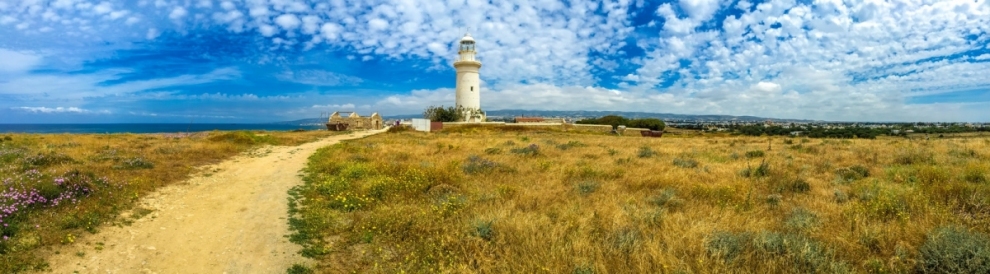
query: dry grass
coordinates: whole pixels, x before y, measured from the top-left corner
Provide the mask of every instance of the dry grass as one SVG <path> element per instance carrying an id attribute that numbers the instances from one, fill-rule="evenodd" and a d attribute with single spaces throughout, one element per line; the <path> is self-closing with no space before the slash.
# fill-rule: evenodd
<path id="1" fill-rule="evenodd" d="M 149 213 L 137 208 L 130 212 L 135 201 L 159 187 L 181 181 L 197 171 L 197 167 L 217 162 L 223 159 L 264 144 L 297 144 L 334 134 L 325 131 L 295 132 L 255 132 L 240 131 L 188 134 L 12 134 L 0 136 L 0 179 L 3 183 L 0 193 L 0 224 L 0 272 L 6 273 L 45 268 L 45 263 L 39 252 L 53 245 L 70 244 L 82 233 L 94 233 L 103 225 L 128 225 L 132 220 L 120 217 L 123 212 L 138 218 Z"/>
<path id="2" fill-rule="evenodd" d="M 380 135 L 324 148 L 311 158 L 305 185 L 292 190 L 292 240 L 304 246 L 303 254 L 320 260 L 317 270 L 327 272 L 363 272 L 630 273 L 709 273 L 966 272 L 990 265 L 988 249 L 973 253 L 943 250 L 957 240 L 978 246 L 990 231 L 989 139 L 946 139 L 925 141 L 901 139 L 831 140 L 752 137 L 692 137 L 659 139 L 564 133 L 553 130 L 500 130 L 473 127 L 435 134 L 412 132 Z M 940 259 L 963 266 L 946 270 Z"/>

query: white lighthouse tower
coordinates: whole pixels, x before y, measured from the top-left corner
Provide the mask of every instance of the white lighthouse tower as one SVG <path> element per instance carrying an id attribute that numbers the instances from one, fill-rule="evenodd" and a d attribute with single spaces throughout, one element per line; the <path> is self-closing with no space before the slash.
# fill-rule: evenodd
<path id="1" fill-rule="evenodd" d="M 480 82 L 479 71 L 482 64 L 476 59 L 475 40 L 468 34 L 467 34 L 460 40 L 459 49 L 459 57 L 453 64 L 457 74 L 455 90 L 456 92 L 456 106 L 466 109 L 465 118 L 466 122 L 484 122 L 485 114 L 481 112 L 480 101 Z"/>

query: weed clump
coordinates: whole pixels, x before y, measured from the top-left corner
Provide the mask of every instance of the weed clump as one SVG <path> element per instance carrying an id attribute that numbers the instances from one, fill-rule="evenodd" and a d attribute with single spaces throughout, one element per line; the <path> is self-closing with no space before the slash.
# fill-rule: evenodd
<path id="1" fill-rule="evenodd" d="M 676 166 L 684 168 L 696 168 L 699 164 L 696 160 L 692 159 L 688 159 L 676 158 L 673 160 L 673 164 Z"/>
<path id="2" fill-rule="evenodd" d="M 561 150 L 567 150 L 571 148 L 577 147 L 581 147 L 585 146 L 585 145 L 577 141 L 568 141 L 570 142 L 564 144 L 560 144 L 556 145 L 557 148 Z"/>
<path id="3" fill-rule="evenodd" d="M 51 152 L 46 154 L 42 153 L 37 154 L 32 156 L 25 157 L 23 161 L 27 164 L 33 166 L 47 166 L 61 164 L 73 163 L 74 161 L 71 157 L 67 155 L 62 153 L 57 153 Z"/>
<path id="4" fill-rule="evenodd" d="M 768 162 L 763 161 L 756 167 L 752 167 L 744 169 L 739 173 L 744 177 L 765 177 L 770 175 L 770 168 Z"/>
<path id="5" fill-rule="evenodd" d="M 745 154 L 746 157 L 751 158 L 755 158 L 764 157 L 765 155 L 764 151 L 760 150 L 756 150 L 752 151 L 747 151 Z"/>
<path id="6" fill-rule="evenodd" d="M 501 148 L 493 147 L 491 148 L 486 148 L 484 152 L 489 155 L 494 155 L 501 154 L 502 151 Z"/>
<path id="7" fill-rule="evenodd" d="M 493 171 L 500 167 L 499 163 L 474 155 L 468 157 L 467 162 L 462 166 L 462 170 L 467 174 L 471 174 L 488 173 Z"/>
<path id="8" fill-rule="evenodd" d="M 472 234 L 478 237 L 487 241 L 491 241 L 495 233 L 493 227 L 493 221 L 489 220 L 474 220 L 471 225 L 473 229 L 472 230 Z"/>
<path id="9" fill-rule="evenodd" d="M 649 158 L 654 156 L 658 154 L 658 153 L 651 149 L 650 147 L 646 146 L 641 146 L 637 154 L 638 158 Z"/>
<path id="10" fill-rule="evenodd" d="M 680 208 L 683 204 L 683 200 L 676 197 L 676 191 L 672 189 L 664 189 L 661 193 L 653 197 L 648 201 L 652 204 L 656 206 L 661 207 L 672 209 L 676 209 Z"/>
<path id="11" fill-rule="evenodd" d="M 919 249 L 918 270 L 923 273 L 990 273 L 990 239 L 985 235 L 968 231 L 962 228 L 954 227 L 943 227 L 935 230 L 929 234 L 926 241 Z"/>
<path id="12" fill-rule="evenodd" d="M 131 169 L 129 170 L 138 169 L 149 169 L 154 168 L 154 164 L 146 159 L 139 157 L 135 157 L 133 158 L 127 159 L 122 162 L 118 165 L 113 166 L 116 169 Z"/>
<path id="13" fill-rule="evenodd" d="M 588 195 L 594 192 L 598 189 L 600 184 L 598 181 L 590 180 L 583 180 L 585 181 L 581 181 L 576 184 L 576 188 L 577 192 L 583 196 L 584 196 Z"/>
<path id="14" fill-rule="evenodd" d="M 519 148 L 514 148 L 509 151 L 513 153 L 516 154 L 520 154 L 526 156 L 532 156 L 539 155 L 539 146 L 535 144 L 529 144 L 531 145 L 525 147 Z"/>
<path id="15" fill-rule="evenodd" d="M 764 265 L 771 263 L 785 267 L 783 272 L 800 273 L 827 273 L 848 272 L 848 267 L 845 263 L 836 261 L 834 252 L 819 242 L 799 234 L 762 231 L 758 233 L 741 232 L 737 233 L 729 232 L 715 232 L 705 245 L 708 254 L 729 264 L 740 264 L 749 261 L 741 257 L 750 256 Z"/>
<path id="16" fill-rule="evenodd" d="M 969 167 L 963 171 L 963 179 L 968 182 L 973 183 L 984 183 L 988 182 L 988 179 L 984 173 L 982 169 L 975 167 Z"/>
<path id="17" fill-rule="evenodd" d="M 864 178 L 869 177 L 870 174 L 868 169 L 860 165 L 852 166 L 836 170 L 836 174 L 842 182 L 850 182 Z"/>
<path id="18" fill-rule="evenodd" d="M 778 207 L 781 202 L 782 198 L 782 195 L 778 194 L 772 194 L 767 196 L 766 201 L 769 207 L 774 208 Z"/>
<path id="19" fill-rule="evenodd" d="M 785 227 L 791 230 L 798 231 L 803 231 L 812 228 L 818 224 L 818 219 L 817 215 L 806 209 L 802 207 L 796 208 L 790 213 L 785 221 Z"/>

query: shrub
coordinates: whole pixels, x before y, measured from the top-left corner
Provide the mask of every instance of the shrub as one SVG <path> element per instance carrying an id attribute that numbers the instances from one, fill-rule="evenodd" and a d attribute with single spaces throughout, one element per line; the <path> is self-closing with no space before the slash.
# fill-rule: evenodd
<path id="1" fill-rule="evenodd" d="M 557 148 L 561 150 L 566 150 L 575 147 L 580 147 L 585 146 L 585 145 L 577 141 L 570 141 L 568 142 L 569 143 L 556 145 Z"/>
<path id="2" fill-rule="evenodd" d="M 907 165 L 927 163 L 934 163 L 933 154 L 914 150 L 910 150 L 908 151 L 904 151 L 895 156 L 894 163 L 903 165 Z"/>
<path id="3" fill-rule="evenodd" d="M 852 166 L 836 170 L 836 174 L 842 182 L 850 182 L 864 178 L 869 177 L 869 170 L 863 166 L 857 165 L 856 166 Z"/>
<path id="4" fill-rule="evenodd" d="M 954 227 L 941 227 L 928 234 L 926 242 L 919 248 L 918 271 L 924 273 L 990 273 L 990 239 L 985 235 L 968 231 L 962 228 Z"/>
<path id="5" fill-rule="evenodd" d="M 665 129 L 665 124 L 662 120 L 654 118 L 646 118 L 642 119 L 633 119 L 628 122 L 627 126 L 635 128 L 644 128 L 656 131 L 661 131 Z"/>
<path id="6" fill-rule="evenodd" d="M 677 209 L 682 205 L 683 201 L 676 197 L 676 191 L 672 189 L 665 189 L 658 195 L 652 197 L 649 202 L 659 207 L 666 207 L 672 209 Z"/>
<path id="7" fill-rule="evenodd" d="M 462 169 L 466 174 L 470 174 L 487 173 L 492 171 L 499 167 L 499 164 L 493 161 L 488 160 L 475 155 L 471 155 L 465 164 L 463 164 Z"/>
<path id="8" fill-rule="evenodd" d="M 509 151 L 513 153 L 516 154 L 520 154 L 528 156 L 534 156 L 539 154 L 539 146 L 535 144 L 529 144 L 531 145 L 525 147 L 519 148 L 514 148 Z"/>
<path id="9" fill-rule="evenodd" d="M 977 167 L 967 167 L 963 172 L 963 179 L 968 182 L 975 183 L 984 183 L 988 181 L 986 176 L 983 170 Z"/>
<path id="10" fill-rule="evenodd" d="M 765 177 L 769 175 L 770 171 L 769 164 L 763 160 L 758 167 L 752 168 L 746 168 L 739 173 L 744 177 Z"/>
<path id="11" fill-rule="evenodd" d="M 583 180 L 585 181 L 581 181 L 576 184 L 576 188 L 581 195 L 587 195 L 592 193 L 596 191 L 599 187 L 600 183 L 596 181 L 592 180 Z"/>
<path id="12" fill-rule="evenodd" d="M 803 231 L 811 228 L 818 224 L 818 219 L 816 215 L 808 210 L 802 207 L 796 208 L 790 213 L 785 221 L 785 227 L 792 230 L 799 231 Z"/>
<path id="13" fill-rule="evenodd" d="M 835 189 L 834 192 L 834 200 L 838 203 L 844 203 L 849 200 L 849 196 L 843 191 L 839 189 Z"/>
<path id="14" fill-rule="evenodd" d="M 654 156 L 658 154 L 657 152 L 653 151 L 650 147 L 646 146 L 642 146 L 639 150 L 637 154 L 639 158 L 649 158 Z"/>
<path id="15" fill-rule="evenodd" d="M 698 166 L 699 164 L 696 160 L 692 159 L 687 159 L 675 158 L 672 163 L 676 166 L 684 168 L 694 168 Z"/>
<path id="16" fill-rule="evenodd" d="M 40 153 L 33 156 L 29 156 L 24 158 L 24 162 L 30 165 L 37 166 L 47 166 L 51 165 L 60 164 L 73 163 L 74 161 L 71 157 L 65 154 L 61 153 L 56 153 L 53 152 L 45 154 Z"/>
<path id="17" fill-rule="evenodd" d="M 484 112 L 478 109 L 471 109 L 458 106 L 452 106 L 444 108 L 443 106 L 430 106 L 423 112 L 423 117 L 433 122 L 459 122 L 465 120 L 465 115 L 469 113 L 474 114 L 478 113 L 483 114 Z"/>
<path id="18" fill-rule="evenodd" d="M 780 203 L 782 199 L 782 195 L 778 194 L 772 194 L 767 196 L 766 201 L 769 207 L 774 208 L 776 208 Z"/>
<path id="19" fill-rule="evenodd" d="M 731 262 L 744 253 L 751 236 L 747 233 L 736 233 L 720 231 L 717 231 L 706 241 L 705 246 L 707 252 L 710 256 L 719 258 L 727 262 Z"/>
<path id="20" fill-rule="evenodd" d="M 489 148 L 485 149 L 485 153 L 489 155 L 494 155 L 501 154 L 502 150 L 500 148 L 492 147 L 494 148 Z"/>
<path id="21" fill-rule="evenodd" d="M 782 142 L 785 144 L 793 144 L 793 140 L 791 139 L 786 139 Z"/>
<path id="22" fill-rule="evenodd" d="M 114 168 L 119 169 L 150 169 L 154 167 L 153 163 L 141 157 L 135 157 L 133 158 L 127 159 L 122 162 L 118 165 L 115 165 Z"/>
<path id="23" fill-rule="evenodd" d="M 745 156 L 749 158 L 753 158 L 764 157 L 765 155 L 764 151 L 760 150 L 756 150 L 752 151 L 749 151 L 745 153 Z"/>
<path id="24" fill-rule="evenodd" d="M 289 268 L 287 269 L 287 273 L 290 274 L 310 274 L 315 273 L 313 270 L 305 266 L 298 264 L 294 264 Z"/>
<path id="25" fill-rule="evenodd" d="M 491 241 L 494 235 L 493 221 L 489 220 L 474 220 L 472 223 L 472 234 L 487 241 Z"/>
<path id="26" fill-rule="evenodd" d="M 805 193 L 809 191 L 810 191 L 811 187 L 809 183 L 803 179 L 798 178 L 790 182 L 789 186 L 789 190 L 796 193 Z"/>

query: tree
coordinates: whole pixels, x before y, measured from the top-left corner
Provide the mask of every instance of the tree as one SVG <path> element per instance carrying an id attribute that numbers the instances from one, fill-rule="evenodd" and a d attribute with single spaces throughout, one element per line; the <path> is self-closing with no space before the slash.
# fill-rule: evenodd
<path id="1" fill-rule="evenodd" d="M 636 128 L 645 128 L 656 131 L 661 131 L 665 129 L 665 124 L 662 120 L 654 118 L 646 118 L 642 119 L 634 119 L 629 121 L 628 126 Z"/>
<path id="2" fill-rule="evenodd" d="M 484 111 L 480 110 L 481 109 L 466 108 L 459 106 L 456 107 L 452 106 L 446 108 L 442 106 L 431 106 L 426 109 L 423 114 L 424 118 L 431 120 L 433 122 L 460 122 L 465 121 L 468 115 L 484 115 Z"/>

